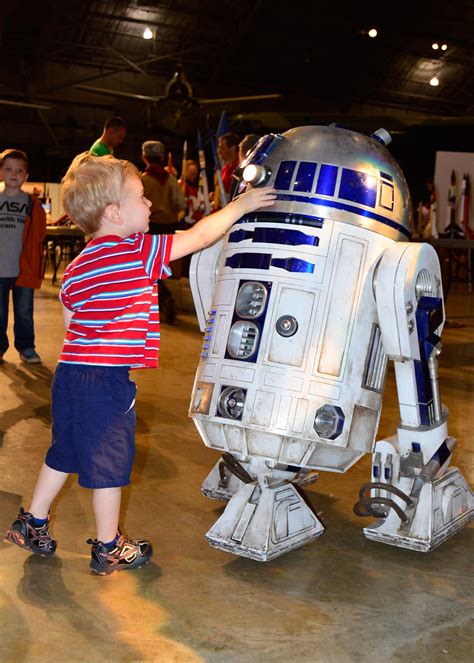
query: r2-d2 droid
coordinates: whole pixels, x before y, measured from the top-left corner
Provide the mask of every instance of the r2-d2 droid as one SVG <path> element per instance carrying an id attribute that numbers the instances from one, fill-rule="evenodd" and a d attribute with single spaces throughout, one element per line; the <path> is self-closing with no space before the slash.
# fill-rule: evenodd
<path id="1" fill-rule="evenodd" d="M 410 199 L 402 172 L 384 145 L 391 139 L 384 129 L 368 136 L 341 127 L 298 127 L 283 134 L 264 136 L 244 163 L 237 194 L 248 186 L 268 185 L 278 190 L 275 206 L 242 217 L 219 243 L 194 256 L 191 268 L 191 285 L 200 322 L 205 336 L 189 411 L 205 444 L 223 454 L 201 488 L 209 498 L 229 500 L 225 511 L 206 535 L 211 546 L 264 562 L 319 537 L 325 529 L 302 495 L 301 488 L 316 478 L 316 469 L 344 473 L 367 452 L 372 454 L 372 477 L 361 489 L 355 512 L 377 519 L 363 531 L 369 539 L 416 550 L 430 551 L 469 522 L 473 514 L 472 493 L 458 469 L 448 467 L 455 441 L 447 432 L 447 411 L 440 401 L 437 365 L 444 314 L 440 267 L 433 247 L 410 242 Z M 388 359 L 394 361 L 401 420 L 395 436 L 376 442 Z"/>

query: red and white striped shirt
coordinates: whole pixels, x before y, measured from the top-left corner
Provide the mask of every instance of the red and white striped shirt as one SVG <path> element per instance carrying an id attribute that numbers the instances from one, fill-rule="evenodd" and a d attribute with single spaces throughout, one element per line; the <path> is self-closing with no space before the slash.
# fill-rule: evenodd
<path id="1" fill-rule="evenodd" d="M 69 363 L 115 366 L 128 366 L 132 368 L 157 367 L 160 342 L 160 325 L 157 280 L 167 278 L 171 273 L 169 262 L 173 235 L 148 235 L 137 233 L 126 238 L 111 235 L 93 239 L 65 270 L 59 299 L 73 313 L 59 361 Z"/>

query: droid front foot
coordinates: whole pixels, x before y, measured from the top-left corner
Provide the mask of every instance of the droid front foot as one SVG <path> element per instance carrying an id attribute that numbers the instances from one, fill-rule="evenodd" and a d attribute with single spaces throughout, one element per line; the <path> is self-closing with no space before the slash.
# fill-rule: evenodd
<path id="1" fill-rule="evenodd" d="M 272 560 L 319 537 L 324 532 L 324 527 L 293 484 L 280 479 L 266 475 L 261 478 L 248 483 L 241 482 L 240 486 L 229 502 L 224 512 L 205 536 L 212 547 L 263 562 Z"/>
<path id="2" fill-rule="evenodd" d="M 474 518 L 474 501 L 472 491 L 458 469 L 452 467 L 440 478 L 422 484 L 418 491 L 414 483 L 411 490 L 407 490 L 406 480 L 400 482 L 398 488 L 404 495 L 403 499 L 398 495 L 396 487 L 388 485 L 388 489 L 377 487 L 373 484 L 367 484 L 365 494 L 361 488 L 360 500 L 353 508 L 358 515 L 371 515 L 380 516 L 373 525 L 363 528 L 366 538 L 383 543 L 422 552 L 429 552 L 437 547 L 464 527 Z"/>

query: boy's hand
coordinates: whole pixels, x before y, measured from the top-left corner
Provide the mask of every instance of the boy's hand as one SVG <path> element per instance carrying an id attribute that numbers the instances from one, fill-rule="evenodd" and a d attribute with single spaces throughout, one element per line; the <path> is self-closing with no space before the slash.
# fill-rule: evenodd
<path id="1" fill-rule="evenodd" d="M 253 211 L 261 207 L 267 207 L 272 205 L 276 199 L 276 190 L 268 187 L 263 187 L 259 188 L 252 188 L 241 195 L 230 204 L 240 207 L 241 216 Z"/>

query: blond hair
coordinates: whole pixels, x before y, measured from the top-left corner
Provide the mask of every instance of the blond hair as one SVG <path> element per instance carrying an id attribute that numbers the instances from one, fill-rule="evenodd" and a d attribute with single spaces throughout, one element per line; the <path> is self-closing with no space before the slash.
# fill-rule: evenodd
<path id="1" fill-rule="evenodd" d="M 117 159 L 110 155 L 98 157 L 85 152 L 77 156 L 72 162 L 62 181 L 62 203 L 65 210 L 72 220 L 78 226 L 86 233 L 95 233 L 99 229 L 106 207 L 111 204 L 120 204 L 125 181 L 130 176 L 140 176 L 137 168 L 130 162 Z"/>

